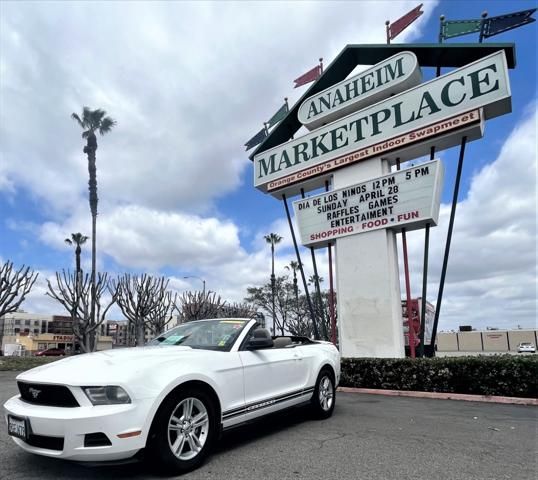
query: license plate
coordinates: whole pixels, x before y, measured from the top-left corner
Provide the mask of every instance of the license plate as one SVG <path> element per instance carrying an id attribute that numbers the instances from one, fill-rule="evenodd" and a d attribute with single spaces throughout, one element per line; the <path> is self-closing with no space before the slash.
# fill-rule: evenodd
<path id="1" fill-rule="evenodd" d="M 15 437 L 25 440 L 27 439 L 27 423 L 26 419 L 9 415 L 8 416 L 8 434 Z"/>

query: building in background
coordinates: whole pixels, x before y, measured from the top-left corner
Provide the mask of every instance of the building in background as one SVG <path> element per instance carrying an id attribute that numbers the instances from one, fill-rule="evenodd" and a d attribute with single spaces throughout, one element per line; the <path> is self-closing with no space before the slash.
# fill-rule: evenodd
<path id="1" fill-rule="evenodd" d="M 13 351 L 30 353 L 50 348 L 59 348 L 70 352 L 73 346 L 72 321 L 70 316 L 33 314 L 21 311 L 8 314 L 0 318 L 0 351 Z M 106 322 L 98 329 L 97 344 L 97 350 L 112 349 L 112 340 L 107 334 Z"/>

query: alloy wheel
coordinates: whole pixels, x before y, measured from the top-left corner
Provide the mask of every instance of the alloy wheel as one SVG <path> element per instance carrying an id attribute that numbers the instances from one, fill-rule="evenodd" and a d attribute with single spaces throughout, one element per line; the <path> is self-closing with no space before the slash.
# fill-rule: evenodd
<path id="1" fill-rule="evenodd" d="M 175 408 L 170 417 L 168 424 L 168 442 L 171 450 L 174 455 L 181 460 L 190 460 L 197 456 L 202 449 L 208 437 L 209 429 L 209 418 L 207 409 L 201 400 L 194 397 L 189 397 L 182 400 Z"/>

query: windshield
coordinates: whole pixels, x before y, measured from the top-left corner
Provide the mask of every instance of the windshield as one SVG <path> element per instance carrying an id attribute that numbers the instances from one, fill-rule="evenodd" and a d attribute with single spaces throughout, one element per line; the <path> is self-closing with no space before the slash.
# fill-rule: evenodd
<path id="1" fill-rule="evenodd" d="M 229 319 L 223 319 L 219 320 L 214 320 L 194 321 L 183 324 L 168 331 L 160 335 L 148 343 L 148 345 L 175 345 L 188 346 L 192 348 L 229 351 L 243 329 L 248 324 L 249 320 Z"/>

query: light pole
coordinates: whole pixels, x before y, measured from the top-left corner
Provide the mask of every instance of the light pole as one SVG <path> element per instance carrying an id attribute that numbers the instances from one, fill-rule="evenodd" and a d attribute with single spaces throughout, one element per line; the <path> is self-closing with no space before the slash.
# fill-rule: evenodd
<path id="1" fill-rule="evenodd" d="M 206 285 L 206 284 L 205 280 L 200 277 L 196 276 L 185 276 L 182 278 L 186 279 L 193 278 L 197 279 L 201 281 L 203 285 L 203 295 L 205 295 Z"/>

